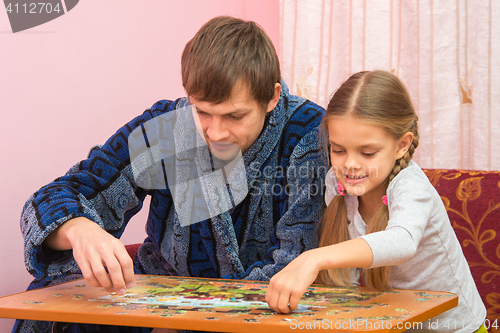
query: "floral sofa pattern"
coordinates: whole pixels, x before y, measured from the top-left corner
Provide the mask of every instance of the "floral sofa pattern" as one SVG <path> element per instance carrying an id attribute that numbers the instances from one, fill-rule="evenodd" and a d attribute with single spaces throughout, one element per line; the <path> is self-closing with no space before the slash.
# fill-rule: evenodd
<path id="1" fill-rule="evenodd" d="M 485 323 L 490 332 L 500 332 L 500 272 L 500 225 L 500 172 L 494 171 L 480 171 L 445 169 L 425 169 L 424 171 L 432 184 L 438 191 L 445 205 L 452 225 L 460 242 L 480 294 L 487 309 L 487 319 Z"/>

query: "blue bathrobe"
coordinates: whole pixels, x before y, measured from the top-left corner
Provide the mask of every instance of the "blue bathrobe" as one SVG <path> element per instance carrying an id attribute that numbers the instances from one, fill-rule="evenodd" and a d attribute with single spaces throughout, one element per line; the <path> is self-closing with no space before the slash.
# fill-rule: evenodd
<path id="1" fill-rule="evenodd" d="M 73 166 L 66 174 L 34 193 L 24 206 L 20 223 L 25 242 L 25 260 L 27 269 L 35 278 L 29 289 L 37 288 L 81 277 L 78 266 L 70 251 L 54 251 L 41 245 L 46 237 L 64 222 L 74 217 L 83 216 L 97 223 L 108 232 L 119 238 L 131 217 L 141 209 L 146 196 L 151 196 L 147 226 L 147 237 L 139 249 L 134 260 L 135 273 L 259 280 L 266 281 L 304 251 L 317 246 L 316 228 L 323 209 L 324 182 L 327 167 L 318 143 L 318 128 L 324 112 L 321 107 L 303 98 L 289 94 L 287 85 L 283 82 L 279 103 L 266 119 L 263 130 L 249 149 L 242 155 L 247 178 L 248 193 L 243 200 L 227 211 L 202 222 L 181 226 L 168 184 L 162 189 L 143 188 L 136 180 L 131 161 L 128 138 L 133 131 L 151 120 L 188 105 L 186 97 L 173 101 L 162 100 L 118 130 L 104 145 L 94 147 L 86 159 Z M 13 331 L 22 332 L 44 331 L 43 326 L 50 327 L 46 322 L 17 321 Z M 99 331 L 92 325 L 72 325 L 71 331 Z M 109 327 L 110 332 L 140 332 L 142 329 Z"/>

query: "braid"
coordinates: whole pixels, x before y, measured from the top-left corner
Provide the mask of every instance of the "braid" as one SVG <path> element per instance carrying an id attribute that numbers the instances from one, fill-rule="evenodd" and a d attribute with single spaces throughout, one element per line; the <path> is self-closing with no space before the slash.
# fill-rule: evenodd
<path id="1" fill-rule="evenodd" d="M 379 290 L 392 290 L 392 287 L 390 283 L 390 266 L 384 266 L 370 269 L 368 268 L 363 269 L 364 275 L 367 285 Z M 419 137 L 417 125 L 417 116 L 415 116 L 414 121 L 410 127 L 409 131 L 413 133 L 413 140 L 404 156 L 396 161 L 392 171 L 388 178 L 388 180 L 385 185 L 387 190 L 388 185 L 397 174 L 408 166 L 419 143 Z M 366 233 L 367 234 L 383 230 L 387 227 L 389 216 L 388 206 L 382 205 L 377 211 L 372 220 L 368 226 Z"/>
<path id="2" fill-rule="evenodd" d="M 419 143 L 419 137 L 417 125 L 417 118 L 415 115 L 415 120 L 410 130 L 414 134 L 413 140 L 409 148 L 403 157 L 397 160 L 396 161 L 392 171 L 388 178 L 390 183 L 393 179 L 400 171 L 404 169 L 408 166 Z"/>

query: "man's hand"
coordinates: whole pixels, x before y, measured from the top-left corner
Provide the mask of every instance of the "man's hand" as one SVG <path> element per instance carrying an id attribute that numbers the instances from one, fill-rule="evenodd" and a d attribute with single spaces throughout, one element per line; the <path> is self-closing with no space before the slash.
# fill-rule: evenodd
<path id="1" fill-rule="evenodd" d="M 96 223 L 84 217 L 78 217 L 69 220 L 63 224 L 48 236 L 45 241 L 44 245 L 56 250 L 73 250 L 73 255 L 81 270 L 85 279 L 94 287 L 102 287 L 109 292 L 115 291 L 119 294 L 125 294 L 127 288 L 131 288 L 135 282 L 133 267 L 133 262 L 121 241 L 104 230 Z"/>

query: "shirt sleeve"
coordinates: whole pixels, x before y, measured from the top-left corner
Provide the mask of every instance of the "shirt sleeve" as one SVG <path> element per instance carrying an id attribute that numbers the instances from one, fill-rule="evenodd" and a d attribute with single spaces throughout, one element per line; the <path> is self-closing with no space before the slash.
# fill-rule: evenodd
<path id="1" fill-rule="evenodd" d="M 49 249 L 42 245 L 47 236 L 58 227 L 71 218 L 80 217 L 85 217 L 97 223 L 104 229 L 116 237 L 120 237 L 129 219 L 141 209 L 143 200 L 147 192 L 136 184 L 131 170 L 127 138 L 132 131 L 146 121 L 152 118 L 155 113 L 160 113 L 173 107 L 173 102 L 167 101 L 157 102 L 153 107 L 118 130 L 104 145 L 95 147 L 90 151 L 88 158 L 75 165 L 63 176 L 56 179 L 33 194 L 26 203 L 21 214 L 20 225 L 24 240 L 25 254 L 25 263 L 29 272 L 37 278 L 60 277 L 79 270 L 78 266 L 72 255 L 72 251 L 57 251 Z"/>
<path id="2" fill-rule="evenodd" d="M 389 217 L 388 225 L 385 230 L 365 235 L 361 237 L 368 243 L 372 250 L 374 259 L 371 268 L 398 265 L 407 261 L 414 256 L 430 219 L 433 206 L 431 185 L 426 179 L 422 179 L 414 171 L 413 167 L 404 170 L 392 181 L 388 189 L 388 195 Z"/>

